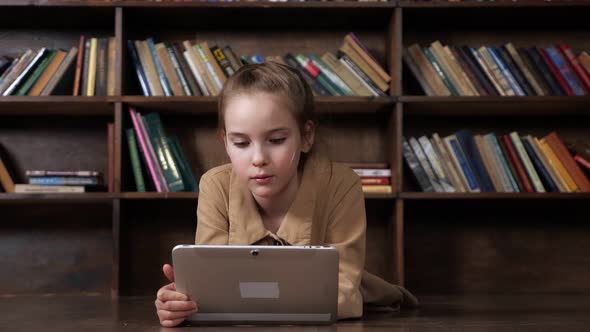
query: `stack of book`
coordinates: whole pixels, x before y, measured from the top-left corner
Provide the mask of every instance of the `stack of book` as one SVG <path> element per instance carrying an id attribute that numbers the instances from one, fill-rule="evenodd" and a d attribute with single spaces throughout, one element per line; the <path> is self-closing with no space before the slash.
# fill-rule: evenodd
<path id="1" fill-rule="evenodd" d="M 130 106 L 129 113 L 134 127 L 126 130 L 127 143 L 137 192 L 144 192 L 152 188 L 159 192 L 198 191 L 198 185 L 177 137 L 172 135 L 167 135 L 158 113 L 154 112 L 143 115 Z"/>
<path id="2" fill-rule="evenodd" d="M 575 96 L 587 95 L 590 91 L 590 56 L 586 51 L 576 55 L 567 44 L 558 44 L 546 47 L 535 46 L 517 49 L 511 42 L 500 47 L 490 46 L 475 47 L 444 45 L 439 41 L 435 41 L 428 46 L 422 47 L 418 43 L 403 49 L 403 58 L 404 62 L 416 78 L 426 95 L 431 96 Z"/>
<path id="3" fill-rule="evenodd" d="M 485 135 L 474 135 L 468 130 L 464 129 L 442 138 L 435 132 L 429 140 L 427 136 L 403 138 L 403 155 L 406 162 L 422 190 L 428 192 L 590 192 L 590 183 L 587 177 L 576 162 L 583 163 L 589 155 L 577 153 L 575 160 L 555 131 L 539 139 L 530 135 L 521 136 L 515 131 L 505 135 L 497 135 L 493 132 Z"/>
<path id="4" fill-rule="evenodd" d="M 0 95 L 5 96 L 13 95 L 22 96 L 39 96 L 60 95 L 103 96 L 115 94 L 115 70 L 114 66 L 115 50 L 115 41 L 114 37 L 106 38 L 87 38 L 81 35 L 79 47 L 73 47 L 68 50 L 42 48 L 36 51 L 28 49 L 21 55 L 15 58 L 5 57 L 0 58 Z"/>
<path id="5" fill-rule="evenodd" d="M 344 164 L 352 168 L 355 173 L 360 177 L 362 185 L 363 192 L 368 193 L 392 193 L 391 170 L 387 163 L 373 162 L 361 163 L 357 162 L 353 163 L 347 162 Z"/>
<path id="6" fill-rule="evenodd" d="M 226 45 L 222 48 L 216 45 L 210 45 L 204 41 L 194 43 L 187 40 L 180 42 L 170 42 L 166 41 L 157 43 L 151 37 L 144 40 L 129 40 L 127 45 L 143 95 L 148 96 L 214 96 L 219 93 L 224 82 L 244 64 L 253 64 L 273 61 L 291 66 L 299 70 L 312 89 L 315 95 L 330 96 L 385 96 L 389 88 L 390 76 L 353 33 L 349 33 L 345 37 L 337 53 L 338 57 L 327 51 L 321 58 L 315 54 L 307 56 L 301 53 L 294 55 L 290 53 L 278 56 L 272 55 L 264 57 L 260 54 L 246 54 L 236 55 L 230 46 Z"/>
<path id="7" fill-rule="evenodd" d="M 105 188 L 102 175 L 99 171 L 79 170 L 76 171 L 72 170 L 61 171 L 53 170 L 26 170 L 25 174 L 27 179 L 27 184 L 15 184 L 15 193 L 80 193 L 94 191 L 105 191 Z"/>

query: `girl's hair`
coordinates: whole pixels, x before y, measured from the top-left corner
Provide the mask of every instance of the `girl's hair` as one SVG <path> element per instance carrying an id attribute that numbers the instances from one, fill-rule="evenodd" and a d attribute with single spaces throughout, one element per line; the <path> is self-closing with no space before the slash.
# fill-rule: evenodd
<path id="1" fill-rule="evenodd" d="M 309 86 L 298 71 L 292 67 L 274 62 L 268 62 L 261 64 L 244 65 L 233 75 L 227 80 L 219 95 L 218 104 L 218 129 L 220 134 L 224 133 L 225 129 L 225 124 L 224 120 L 225 108 L 233 96 L 245 94 L 253 94 L 261 92 L 269 93 L 283 98 L 287 105 L 288 109 L 295 118 L 302 135 L 304 135 L 304 126 L 309 121 L 316 123 L 314 107 L 314 100 L 312 92 Z"/>

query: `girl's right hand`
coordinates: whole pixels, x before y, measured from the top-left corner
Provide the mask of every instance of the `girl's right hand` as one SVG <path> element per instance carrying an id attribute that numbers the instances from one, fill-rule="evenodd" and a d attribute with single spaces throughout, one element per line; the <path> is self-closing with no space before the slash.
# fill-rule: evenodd
<path id="1" fill-rule="evenodd" d="M 171 327 L 176 326 L 183 322 L 188 316 L 198 311 L 196 303 L 190 299 L 184 294 L 177 292 L 174 280 L 174 273 L 171 265 L 167 264 L 164 264 L 163 269 L 164 274 L 171 283 L 164 286 L 158 290 L 155 304 L 160 322 L 161 325 L 165 327 Z"/>

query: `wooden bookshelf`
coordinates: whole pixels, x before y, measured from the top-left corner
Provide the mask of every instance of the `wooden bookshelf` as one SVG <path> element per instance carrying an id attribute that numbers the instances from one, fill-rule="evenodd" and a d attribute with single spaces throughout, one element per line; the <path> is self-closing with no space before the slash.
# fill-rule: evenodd
<path id="1" fill-rule="evenodd" d="M 29 258 L 43 257 L 46 249 L 63 273 L 32 260 L 24 264 L 19 249 L 8 259 L 21 262 L 16 272 L 24 275 L 37 274 L 39 284 L 32 285 L 23 280 L 6 283 L 0 294 L 65 293 L 76 291 L 117 295 L 152 295 L 164 282 L 160 265 L 169 261 L 173 245 L 194 241 L 198 193 L 136 193 L 124 132 L 131 124 L 127 109 L 129 105 L 144 113 L 159 112 L 167 132 L 178 136 L 195 176 L 228 161 L 217 133 L 216 97 L 142 97 L 126 48 L 127 39 L 183 40 L 196 38 L 230 46 L 243 54 L 281 55 L 290 52 L 316 53 L 335 52 L 347 32 L 354 31 L 393 78 L 388 97 L 317 97 L 316 109 L 319 114 L 318 150 L 339 161 L 389 162 L 395 191 L 391 194 L 366 194 L 367 218 L 367 269 L 393 282 L 404 284 L 414 292 L 590 292 L 590 281 L 579 276 L 590 274 L 587 262 L 589 224 L 585 223 L 590 193 L 510 193 L 453 194 L 421 193 L 403 162 L 400 137 L 438 134 L 444 136 L 466 127 L 477 133 L 513 131 L 541 136 L 556 129 L 564 139 L 590 139 L 590 97 L 425 97 L 402 63 L 401 49 L 413 43 L 429 43 L 436 40 L 451 44 L 496 44 L 512 41 L 517 46 L 567 41 L 574 51 L 590 50 L 588 35 L 590 7 L 586 1 L 550 2 L 532 0 L 454 3 L 403 1 L 367 3 L 343 2 L 272 3 L 268 2 L 213 3 L 209 2 L 82 1 L 0 1 L 0 54 L 17 55 L 28 47 L 68 48 L 77 45 L 79 36 L 116 36 L 116 97 L 0 97 L 0 141 L 8 150 L 22 179 L 26 169 L 97 169 L 107 175 L 107 122 L 115 123 L 114 193 L 42 195 L 0 194 L 0 210 L 3 222 L 0 243 L 37 241 L 38 251 L 29 253 Z"/>

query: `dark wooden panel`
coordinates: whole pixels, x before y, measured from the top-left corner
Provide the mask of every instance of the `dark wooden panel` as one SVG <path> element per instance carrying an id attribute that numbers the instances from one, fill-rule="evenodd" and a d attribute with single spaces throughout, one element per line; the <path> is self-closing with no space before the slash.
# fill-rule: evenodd
<path id="1" fill-rule="evenodd" d="M 412 290 L 419 293 L 506 292 L 590 292 L 590 267 L 587 263 L 590 258 L 590 243 L 587 238 L 590 226 L 587 222 L 587 200 L 544 200 L 542 204 L 535 200 L 449 200 L 413 201 L 405 200 L 405 229 L 406 285 Z"/>
<path id="2" fill-rule="evenodd" d="M 110 294 L 112 259 L 112 239 L 111 228 L 112 212 L 110 203 L 75 205 L 67 203 L 43 202 L 33 205 L 0 205 L 2 224 L 0 231 L 0 264 L 5 267 L 5 272 L 0 275 L 0 294 L 76 293 L 80 292 Z"/>
<path id="3" fill-rule="evenodd" d="M 15 168 L 17 178 L 15 182 L 22 183 L 25 179 L 25 170 L 96 170 L 101 172 L 107 180 L 107 121 L 112 121 L 112 118 L 104 117 L 69 117 L 47 116 L 30 117 L 23 121 L 23 117 L 13 116 L 3 116 L 0 125 L 0 141 L 6 150 L 11 161 Z"/>
<path id="4" fill-rule="evenodd" d="M 120 232 L 121 243 L 120 262 L 120 295 L 155 295 L 157 290 L 167 282 L 162 272 L 162 264 L 171 262 L 171 252 L 173 247 L 178 244 L 193 244 L 197 224 L 196 211 L 196 200 L 183 200 L 141 201 L 122 200 L 121 205 Z"/>

